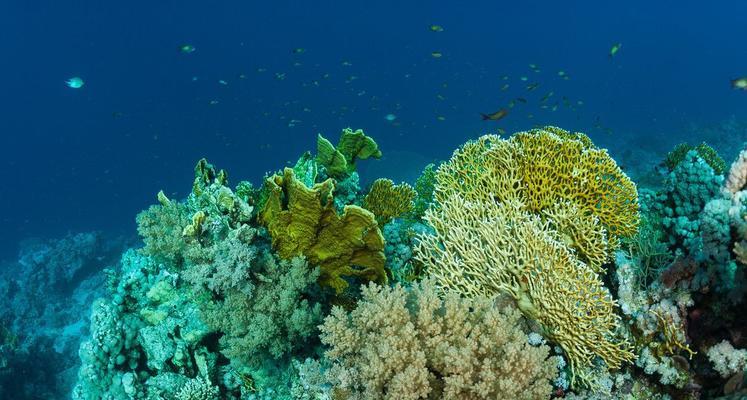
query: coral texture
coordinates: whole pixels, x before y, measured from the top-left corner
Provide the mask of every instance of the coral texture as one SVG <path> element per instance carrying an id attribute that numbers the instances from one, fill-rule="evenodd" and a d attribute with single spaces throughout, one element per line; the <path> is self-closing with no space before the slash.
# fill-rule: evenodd
<path id="1" fill-rule="evenodd" d="M 333 288 L 339 293 L 343 291 L 349 284 L 343 277 L 358 277 L 369 281 L 386 282 L 384 247 L 383 237 L 373 214 L 369 211 L 357 206 L 345 206 L 342 215 L 338 215 L 334 207 L 332 193 L 335 184 L 330 179 L 309 188 L 296 179 L 293 169 L 286 168 L 283 175 L 276 175 L 265 181 L 269 192 L 267 201 L 259 216 L 261 221 L 268 229 L 272 238 L 273 246 L 281 257 L 287 259 L 301 255 L 305 256 L 311 265 L 319 265 L 321 270 L 320 283 Z"/>
<path id="2" fill-rule="evenodd" d="M 528 317 L 541 323 L 547 337 L 560 345 L 567 354 L 574 377 L 584 378 L 595 357 L 601 358 L 610 369 L 619 368 L 624 362 L 635 359 L 628 343 L 616 335 L 619 319 L 614 311 L 615 303 L 594 270 L 577 260 L 564 244 L 556 239 L 558 234 L 538 217 L 523 211 L 518 203 L 486 204 L 469 202 L 455 195 L 439 203 L 440 209 L 426 211 L 425 219 L 436 231 L 435 235 L 421 235 L 415 255 L 441 288 L 471 296 L 509 293 L 517 302 L 519 309 Z"/>
<path id="3" fill-rule="evenodd" d="M 441 301 L 431 281 L 413 285 L 410 292 L 398 285 L 393 288 L 383 287 L 372 284 L 363 288 L 362 300 L 349 316 L 342 308 L 335 307 L 322 326 L 322 341 L 331 347 L 326 354 L 334 363 L 328 374 L 335 386 L 333 391 L 342 398 L 355 399 L 494 399 L 498 398 L 525 399 L 547 398 L 552 390 L 550 383 L 557 373 L 557 360 L 548 357 L 548 346 L 533 347 L 528 344 L 527 336 L 517 325 L 521 315 L 513 308 L 499 309 L 487 298 L 464 299 L 453 293 Z"/>
<path id="4" fill-rule="evenodd" d="M 343 130 L 339 141 L 337 147 L 333 146 L 329 141 L 320 135 L 317 138 L 317 162 L 326 168 L 327 172 L 331 177 L 338 178 L 344 177 L 355 171 L 356 161 L 371 158 L 380 158 L 382 154 L 374 140 L 364 134 L 361 129 L 353 131 L 350 127 Z"/>
<path id="5" fill-rule="evenodd" d="M 396 186 L 392 180 L 381 178 L 373 182 L 368 194 L 363 198 L 362 207 L 374 213 L 378 222 L 380 227 L 382 227 L 392 220 L 412 211 L 413 207 L 413 202 L 416 196 L 415 190 L 408 183 L 402 183 Z"/>

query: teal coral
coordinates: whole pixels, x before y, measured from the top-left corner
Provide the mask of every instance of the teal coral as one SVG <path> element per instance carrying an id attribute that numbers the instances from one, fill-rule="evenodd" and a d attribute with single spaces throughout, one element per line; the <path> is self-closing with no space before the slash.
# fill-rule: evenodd
<path id="1" fill-rule="evenodd" d="M 718 175 L 722 175 L 726 170 L 726 163 L 711 146 L 710 146 L 704 142 L 695 146 L 685 143 L 678 144 L 672 151 L 668 153 L 664 161 L 664 163 L 671 172 L 683 161 L 687 158 L 687 153 L 691 151 L 695 151 L 699 157 L 705 161 L 714 171 Z"/>

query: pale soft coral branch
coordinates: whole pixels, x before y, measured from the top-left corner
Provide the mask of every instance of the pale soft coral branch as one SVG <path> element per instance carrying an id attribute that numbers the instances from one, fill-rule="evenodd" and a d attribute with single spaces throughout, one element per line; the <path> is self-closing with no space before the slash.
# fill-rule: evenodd
<path id="1" fill-rule="evenodd" d="M 732 164 L 724 186 L 725 189 L 732 194 L 735 194 L 743 189 L 747 181 L 747 149 L 741 151 L 736 160 Z"/>

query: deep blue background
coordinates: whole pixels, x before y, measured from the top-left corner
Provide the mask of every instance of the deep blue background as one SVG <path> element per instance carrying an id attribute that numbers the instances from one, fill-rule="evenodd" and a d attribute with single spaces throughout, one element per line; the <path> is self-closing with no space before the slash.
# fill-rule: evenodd
<path id="1" fill-rule="evenodd" d="M 731 116 L 747 120 L 747 93 L 729 89 L 729 79 L 747 74 L 747 1 L 722 1 L 710 8 L 703 1 L 555 2 L 458 2 L 346 1 L 283 2 L 225 1 L 4 1 L 0 19 L 0 256 L 13 256 L 18 240 L 29 236 L 54 236 L 70 231 L 97 229 L 134 232 L 134 214 L 153 202 L 159 189 L 180 198 L 191 186 L 193 164 L 203 156 L 237 179 L 259 182 L 265 171 L 276 169 L 313 146 L 319 131 L 335 141 L 341 127 L 362 127 L 379 141 L 387 159 L 366 164 L 369 180 L 375 172 L 409 179 L 428 159 L 445 158 L 463 140 L 501 128 L 510 132 L 548 123 L 586 132 L 614 153 L 643 146 L 652 140 L 674 144 L 686 125 L 716 123 Z M 478 113 L 495 111 L 516 96 L 525 96 L 530 103 L 515 107 L 505 121 L 481 122 Z M 539 109 L 538 99 L 552 89 L 551 105 L 561 97 L 584 102 L 575 112 L 562 106 L 555 112 Z M 80 75 L 87 83 L 80 91 L 65 87 L 64 80 Z M 607 57 L 610 46 L 618 41 L 624 45 L 613 61 Z M 198 49 L 192 54 L 182 54 L 177 47 L 188 42 Z M 527 94 L 526 83 L 540 82 L 538 90 Z M 383 118 L 388 112 L 399 116 L 394 125 Z M 429 24 L 443 25 L 445 32 L 430 32 Z M 560 80 L 557 71 L 565 70 L 572 79 Z M 612 129 L 611 134 L 595 127 L 597 122 Z M 529 71 L 528 63 L 539 65 L 540 73 Z M 439 60 L 430 56 L 433 50 L 444 53 Z M 505 82 L 512 86 L 505 93 L 499 89 Z M 298 47 L 306 49 L 303 54 L 292 54 Z M 302 121 L 289 128 L 291 119 Z"/>

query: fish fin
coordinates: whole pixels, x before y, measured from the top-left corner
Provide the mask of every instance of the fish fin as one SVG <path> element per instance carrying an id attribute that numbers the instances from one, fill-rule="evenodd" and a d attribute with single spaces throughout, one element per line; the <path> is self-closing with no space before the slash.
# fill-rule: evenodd
<path id="1" fill-rule="evenodd" d="M 482 120 L 490 120 L 490 116 L 487 115 L 483 113 L 480 113 Z"/>

